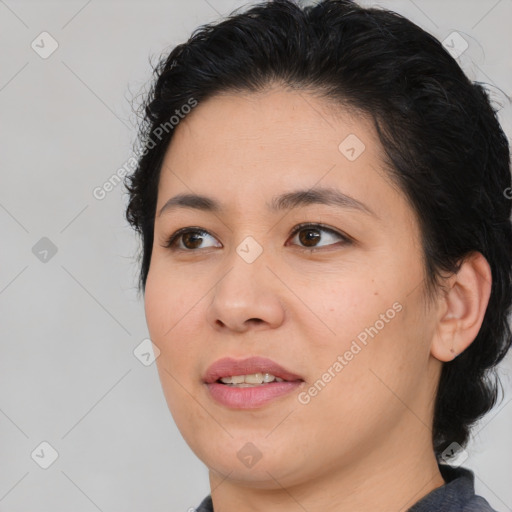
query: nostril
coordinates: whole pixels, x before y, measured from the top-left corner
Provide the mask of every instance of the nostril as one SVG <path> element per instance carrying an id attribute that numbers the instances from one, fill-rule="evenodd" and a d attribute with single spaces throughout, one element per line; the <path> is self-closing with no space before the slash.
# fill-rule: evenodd
<path id="1" fill-rule="evenodd" d="M 265 322 L 263 320 L 259 318 L 250 318 L 243 323 L 243 329 L 245 329 L 247 325 L 249 325 L 252 323 L 258 325 Z M 224 323 L 224 322 L 219 319 L 218 318 L 215 322 L 216 325 L 223 328 L 228 327 L 229 324 Z M 241 328 L 242 330 L 242 326 L 240 326 Z"/>

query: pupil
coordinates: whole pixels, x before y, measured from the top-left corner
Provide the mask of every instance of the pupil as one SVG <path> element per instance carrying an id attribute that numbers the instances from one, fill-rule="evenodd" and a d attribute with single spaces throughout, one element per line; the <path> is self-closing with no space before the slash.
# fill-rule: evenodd
<path id="1" fill-rule="evenodd" d="M 304 245 L 309 246 L 307 242 L 315 241 L 319 241 L 317 240 L 321 237 L 320 236 L 317 230 L 309 229 L 305 229 L 307 230 L 303 230 L 299 236 L 300 240 Z M 305 233 L 307 233 L 313 236 L 303 236 L 301 235 Z"/>
<path id="2" fill-rule="evenodd" d="M 196 234 L 192 233 L 185 233 L 183 236 L 183 241 L 184 245 L 188 248 L 197 248 L 200 244 L 202 240 L 201 236 L 197 236 Z M 189 247 L 190 239 L 194 239 L 195 237 L 196 241 L 192 240 L 192 244 L 191 242 L 192 247 Z"/>

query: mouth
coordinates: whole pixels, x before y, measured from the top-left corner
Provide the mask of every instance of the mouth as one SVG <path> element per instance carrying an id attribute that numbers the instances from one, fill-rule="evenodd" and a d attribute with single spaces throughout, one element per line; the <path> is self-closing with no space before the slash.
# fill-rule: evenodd
<path id="1" fill-rule="evenodd" d="M 241 360 L 237 360 L 232 358 L 223 358 L 218 360 L 208 368 L 203 378 L 204 382 L 208 384 L 216 382 L 221 382 L 227 385 L 239 385 L 244 383 L 250 385 L 259 385 L 273 382 L 274 381 L 281 382 L 285 381 L 289 382 L 298 380 L 303 381 L 302 377 L 287 370 L 277 363 L 269 359 L 261 357 L 252 357 Z"/>
<path id="2" fill-rule="evenodd" d="M 253 357 L 241 360 L 230 358 L 224 358 L 217 361 L 208 368 L 203 378 L 211 397 L 217 402 L 229 408 L 242 409 L 258 408 L 278 398 L 288 394 L 302 385 L 304 379 L 300 376 L 291 372 L 272 360 L 260 357 Z"/>

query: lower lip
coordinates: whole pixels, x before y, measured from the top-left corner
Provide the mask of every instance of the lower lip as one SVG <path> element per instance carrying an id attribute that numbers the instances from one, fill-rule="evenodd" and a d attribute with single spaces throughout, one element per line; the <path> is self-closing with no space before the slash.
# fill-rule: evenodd
<path id="1" fill-rule="evenodd" d="M 241 388 L 227 385 L 216 382 L 207 384 L 210 393 L 213 399 L 224 406 L 237 409 L 248 409 L 260 407 L 278 398 L 288 394 L 297 389 L 304 381 L 286 381 L 284 382 L 275 382 L 252 387 L 245 387 Z"/>

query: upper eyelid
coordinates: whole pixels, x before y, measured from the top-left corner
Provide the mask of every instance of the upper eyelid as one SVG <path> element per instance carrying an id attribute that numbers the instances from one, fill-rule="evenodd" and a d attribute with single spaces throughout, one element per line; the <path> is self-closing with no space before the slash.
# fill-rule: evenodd
<path id="1" fill-rule="evenodd" d="M 335 228 L 330 227 L 321 223 L 315 222 L 304 222 L 306 223 L 301 223 L 294 227 L 290 234 L 294 234 L 298 231 L 302 229 L 311 228 L 311 229 L 315 228 L 319 228 L 326 231 L 336 234 L 340 236 L 349 236 L 344 234 Z"/>
<path id="2" fill-rule="evenodd" d="M 191 226 L 183 228 L 177 230 L 172 234 L 166 238 L 166 242 L 163 247 L 170 247 L 179 241 L 180 237 L 185 234 L 191 232 L 196 232 L 208 235 L 218 240 L 218 237 L 203 228 Z M 189 252 L 194 252 L 192 251 L 189 250 Z"/>
<path id="3" fill-rule="evenodd" d="M 301 223 L 294 227 L 289 236 L 296 236 L 296 233 L 303 229 L 312 228 L 310 229 L 318 228 L 321 230 L 328 232 L 337 236 L 347 243 L 354 243 L 356 240 L 349 235 L 342 231 L 325 225 L 321 223 L 315 222 L 307 222 L 305 223 Z M 309 249 L 306 247 L 301 247 L 304 249 Z M 310 249 L 316 249 L 314 247 Z"/>
<path id="4" fill-rule="evenodd" d="M 353 241 L 353 238 L 341 231 L 318 222 L 305 222 L 297 225 L 292 229 L 288 237 L 294 237 L 301 230 L 309 228 L 313 229 L 317 228 L 335 235 L 348 242 Z M 218 240 L 218 237 L 207 230 L 196 226 L 187 226 L 189 227 L 182 228 L 176 231 L 169 237 L 165 247 L 170 247 L 178 242 L 181 236 L 189 232 L 196 232 L 210 236 Z M 194 252 L 196 251 L 188 249 L 187 252 Z M 303 248 L 307 250 L 307 247 Z"/>

